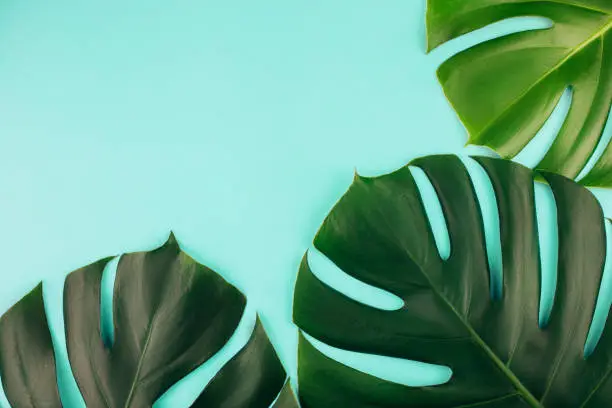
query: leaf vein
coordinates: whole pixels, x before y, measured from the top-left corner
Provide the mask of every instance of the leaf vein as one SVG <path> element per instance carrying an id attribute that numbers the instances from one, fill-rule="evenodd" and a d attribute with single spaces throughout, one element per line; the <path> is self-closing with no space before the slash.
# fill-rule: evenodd
<path id="1" fill-rule="evenodd" d="M 481 401 L 474 403 L 452 407 L 450 408 L 468 408 L 481 406 L 491 404 L 489 403 L 497 402 L 514 397 L 514 396 L 518 396 L 521 394 L 515 393 L 510 393 L 512 394 L 507 394 L 502 396 L 489 399 L 490 400 Z"/>

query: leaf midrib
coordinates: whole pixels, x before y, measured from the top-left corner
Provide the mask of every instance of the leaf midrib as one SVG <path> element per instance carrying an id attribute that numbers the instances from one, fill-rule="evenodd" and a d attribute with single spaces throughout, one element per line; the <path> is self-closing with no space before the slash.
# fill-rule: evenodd
<path id="1" fill-rule="evenodd" d="M 151 338 L 156 317 L 156 313 L 152 318 L 150 323 L 147 329 L 147 334 L 144 346 L 139 358 L 137 368 L 135 373 L 133 382 L 132 382 L 128 396 L 124 405 L 124 408 L 129 408 L 131 402 L 133 398 L 135 390 L 139 381 L 140 372 L 148 349 Z"/>
<path id="2" fill-rule="evenodd" d="M 612 15 L 607 14 L 609 17 L 608 22 L 592 35 L 572 49 L 569 53 L 550 69 L 548 70 L 516 98 L 498 115 L 490 121 L 475 135 L 470 135 L 470 139 L 477 138 L 481 136 L 491 129 L 500 118 L 501 118 L 513 108 L 531 91 L 575 56 L 581 51 L 589 45 L 600 38 L 603 40 L 605 34 L 612 29 Z"/>

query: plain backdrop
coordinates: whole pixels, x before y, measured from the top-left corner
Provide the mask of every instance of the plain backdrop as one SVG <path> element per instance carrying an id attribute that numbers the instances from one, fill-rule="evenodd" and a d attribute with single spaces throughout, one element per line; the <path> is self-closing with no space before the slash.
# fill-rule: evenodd
<path id="1" fill-rule="evenodd" d="M 256 309 L 289 372 L 295 376 L 297 331 L 291 322 L 292 290 L 299 262 L 328 211 L 351 183 L 355 170 L 367 175 L 382 174 L 398 168 L 413 158 L 431 153 L 487 153 L 482 149 L 465 149 L 466 134 L 444 96 L 434 74 L 437 66 L 451 54 L 487 38 L 544 24 L 533 18 L 506 21 L 443 46 L 427 56 L 425 52 L 424 0 L 399 1 L 193 0 L 90 0 L 21 1 L 7 0 L 0 5 L 0 309 L 4 312 L 43 279 L 45 299 L 59 355 L 60 385 L 66 407 L 82 404 L 67 366 L 62 336 L 61 289 L 68 272 L 107 255 L 156 248 L 174 231 L 183 248 L 197 260 L 213 268 L 248 295 L 251 320 Z M 215 360 L 165 396 L 156 406 L 187 406 L 214 372 L 250 335 L 248 322 Z M 569 103 L 569 94 L 535 143 L 540 147 L 520 156 L 522 163 L 533 164 L 542 156 Z M 387 367 L 412 385 L 428 377 L 426 368 L 389 363 Z M 612 214 L 612 193 L 596 192 L 608 214 Z"/>

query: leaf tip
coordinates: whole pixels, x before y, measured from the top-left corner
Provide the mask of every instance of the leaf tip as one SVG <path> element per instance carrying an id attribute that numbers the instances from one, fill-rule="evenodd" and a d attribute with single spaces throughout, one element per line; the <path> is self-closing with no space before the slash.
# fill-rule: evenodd
<path id="1" fill-rule="evenodd" d="M 43 283 L 41 280 L 34 288 L 23 297 L 20 301 L 25 301 L 28 299 L 43 299 L 44 293 L 43 287 Z"/>
<path id="2" fill-rule="evenodd" d="M 303 256 L 300 263 L 300 268 L 308 268 L 309 266 L 308 259 L 310 250 L 306 250 L 306 251 Z"/>
<path id="3" fill-rule="evenodd" d="M 168 238 L 166 241 L 165 246 L 178 246 L 178 242 L 175 235 L 173 231 L 170 231 Z"/>
<path id="4" fill-rule="evenodd" d="M 425 41 L 425 54 L 430 54 L 436 47 L 436 45 L 431 42 L 429 37 L 428 35 Z"/>
<path id="5" fill-rule="evenodd" d="M 368 179 L 368 177 L 360 175 L 357 170 L 358 169 L 354 168 L 353 180 L 353 184 L 354 183 L 358 181 L 363 181 L 364 179 Z"/>

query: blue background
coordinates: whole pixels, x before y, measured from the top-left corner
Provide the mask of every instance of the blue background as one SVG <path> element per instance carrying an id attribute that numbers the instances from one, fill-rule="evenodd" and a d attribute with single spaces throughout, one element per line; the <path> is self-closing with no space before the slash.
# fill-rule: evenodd
<path id="1" fill-rule="evenodd" d="M 61 289 L 66 273 L 106 255 L 156 248 L 174 231 L 184 249 L 199 261 L 217 270 L 249 296 L 249 316 L 223 353 L 163 397 L 155 406 L 186 406 L 220 366 L 246 341 L 257 309 L 288 371 L 295 377 L 297 332 L 291 321 L 291 294 L 299 262 L 325 215 L 350 184 L 355 170 L 366 175 L 382 174 L 406 164 L 411 158 L 434 153 L 487 153 L 483 149 L 465 148 L 466 134 L 437 84 L 435 69 L 447 56 L 482 40 L 518 30 L 545 26 L 547 22 L 532 18 L 507 21 L 469 35 L 425 55 L 424 0 L 250 1 L 243 0 L 167 1 L 6 0 L 0 6 L 0 255 L 0 311 L 4 311 L 44 279 L 45 300 L 59 355 L 60 386 L 66 406 L 79 406 L 80 399 L 68 370 L 62 334 Z M 446 370 L 390 359 L 374 365 L 365 357 L 331 351 L 345 361 L 368 371 L 396 381 L 412 385 L 444 381 Z M 542 156 L 570 103 L 569 92 L 543 131 L 518 159 L 531 166 Z M 355 292 L 372 299 L 385 295 L 353 282 Z M 606 213 L 612 215 L 612 194 L 599 191 Z M 545 225 L 548 212 L 545 205 L 538 210 Z M 110 294 L 112 280 L 106 281 L 105 294 Z"/>

